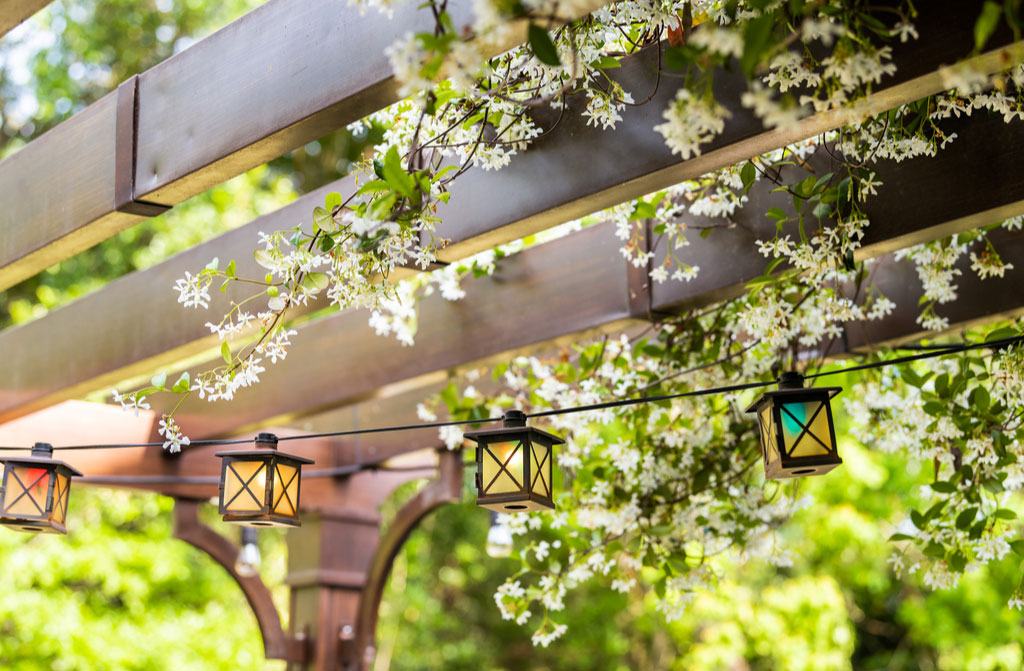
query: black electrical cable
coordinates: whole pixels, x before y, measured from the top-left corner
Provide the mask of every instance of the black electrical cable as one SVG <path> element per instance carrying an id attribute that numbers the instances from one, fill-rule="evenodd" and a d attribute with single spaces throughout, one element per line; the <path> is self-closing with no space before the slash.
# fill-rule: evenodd
<path id="1" fill-rule="evenodd" d="M 778 384 L 779 380 L 770 380 L 657 396 L 646 396 L 550 410 L 526 414 L 527 418 L 536 418 L 605 409 L 691 397 L 730 393 Z M 955 345 L 929 350 L 919 354 L 878 361 L 841 369 L 826 371 L 804 376 L 805 380 L 863 370 L 879 368 L 985 348 L 998 349 L 1024 342 L 1024 335 L 983 342 Z M 279 441 L 297 440 L 358 435 L 496 422 L 503 419 L 499 417 L 400 425 L 308 434 L 301 434 L 278 437 Z M 54 451 L 61 450 L 137 448 L 163 446 L 163 442 L 104 444 L 55 447 Z M 251 443 L 252 439 L 210 439 L 193 441 L 188 447 L 234 445 Z M 375 468 L 384 468 L 376 464 L 357 464 L 333 469 L 323 469 L 333 474 L 342 475 Z M 1 446 L 0 451 L 26 450 L 32 448 Z"/>

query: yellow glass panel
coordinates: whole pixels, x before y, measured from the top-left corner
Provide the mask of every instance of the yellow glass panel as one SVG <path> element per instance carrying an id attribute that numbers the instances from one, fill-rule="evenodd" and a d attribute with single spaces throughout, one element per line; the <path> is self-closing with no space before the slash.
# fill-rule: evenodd
<path id="1" fill-rule="evenodd" d="M 547 498 L 551 497 L 549 464 L 550 456 L 550 447 L 531 441 L 531 448 L 532 460 L 530 477 L 532 482 L 531 491 Z"/>
<path id="2" fill-rule="evenodd" d="M 50 477 L 48 469 L 36 467 L 14 466 L 8 479 L 8 489 L 4 495 L 5 514 L 20 517 L 46 517 L 46 502 Z"/>
<path id="3" fill-rule="evenodd" d="M 55 522 L 62 525 L 65 523 L 69 491 L 69 480 L 68 476 L 61 474 L 57 474 L 54 495 L 54 504 L 51 519 Z"/>
<path id="4" fill-rule="evenodd" d="M 517 441 L 507 441 L 482 446 L 482 484 L 484 494 L 492 494 L 516 492 L 523 491 L 523 452 L 521 443 Z"/>
<path id="5" fill-rule="evenodd" d="M 277 462 L 275 489 L 276 500 L 273 507 L 274 512 L 290 516 L 295 516 L 299 483 L 298 468 Z"/>
<path id="6" fill-rule="evenodd" d="M 828 425 L 826 409 L 821 401 L 782 404 L 780 412 L 786 449 L 789 456 L 794 457 L 819 456 L 828 454 L 830 450 L 825 447 L 830 445 L 830 433 Z M 805 427 L 809 430 L 804 432 Z"/>
<path id="7" fill-rule="evenodd" d="M 261 460 L 255 461 L 235 461 L 227 463 L 224 494 L 225 510 L 229 512 L 250 512 L 262 510 L 265 498 L 266 484 L 266 475 L 265 462 Z"/>
<path id="8" fill-rule="evenodd" d="M 767 463 L 772 463 L 778 460 L 779 456 L 776 444 L 776 434 L 772 416 L 772 403 L 764 403 L 759 413 L 760 428 L 762 432 L 762 444 L 765 450 L 764 457 Z"/>

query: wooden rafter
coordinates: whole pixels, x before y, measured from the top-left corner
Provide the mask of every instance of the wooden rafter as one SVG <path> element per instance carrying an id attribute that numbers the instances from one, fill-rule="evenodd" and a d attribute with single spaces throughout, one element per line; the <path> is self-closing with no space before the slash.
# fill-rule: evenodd
<path id="1" fill-rule="evenodd" d="M 171 205 L 397 100 L 396 87 L 380 46 L 425 23 L 412 7 L 398 9 L 393 22 L 373 13 L 351 21 L 338 20 L 338 5 L 331 0 L 272 0 L 211 36 L 139 76 L 133 116 L 129 120 L 114 102 L 120 93 L 114 92 L 0 163 L 0 199 L 13 205 L 0 213 L 0 288 L 5 288 L 138 222 L 139 214 L 128 214 L 114 195 L 127 192 L 142 203 Z M 618 185 L 631 179 L 649 191 L 834 128 L 849 120 L 849 112 L 815 114 L 788 131 L 768 131 L 738 102 L 746 85 L 737 74 L 722 71 L 716 75 L 716 97 L 734 115 L 723 134 L 699 158 L 681 165 L 651 129 L 674 90 L 666 85 L 652 103 L 629 111 L 637 123 L 634 132 L 618 130 L 615 134 L 634 143 L 618 156 L 640 172 L 624 180 L 609 179 L 588 196 L 590 211 L 633 197 Z M 856 110 L 858 114 L 876 113 L 943 90 L 937 68 L 966 56 L 973 50 L 969 34 L 960 27 L 974 20 L 976 9 L 968 3 L 941 2 L 922 8 L 918 25 L 923 41 L 893 45 L 898 72 Z M 991 72 L 1019 59 L 1019 45 L 1008 53 L 1009 34 L 996 34 L 994 50 L 973 58 L 974 67 Z M 457 28 L 469 21 L 467 8 L 462 3 L 451 7 Z M 135 166 L 129 177 L 115 169 L 118 150 Z M 634 90 L 652 90 L 652 77 Z M 525 34 L 514 30 L 508 47 Z M 318 39 L 310 39 L 308 26 L 315 26 Z M 267 44 L 266 34 L 279 35 L 278 41 Z M 569 209 L 553 216 L 574 216 Z M 643 54 L 629 59 L 636 66 Z"/>
<path id="2" fill-rule="evenodd" d="M 49 4 L 50 0 L 0 0 L 0 36 L 2 36 L 15 27 L 26 20 Z"/>
<path id="3" fill-rule="evenodd" d="M 214 257 L 238 259 L 240 275 L 259 276 L 263 271 L 250 259 L 255 231 L 286 227 L 309 212 L 313 201 L 322 201 L 327 188 L 150 269 L 117 280 L 105 288 L 35 322 L 0 333 L 0 350 L 23 352 L 22 356 L 0 360 L 0 419 L 10 419 L 68 398 L 74 398 L 218 346 L 204 324 L 204 314 L 182 310 L 171 287 L 186 269 L 196 270 Z M 1024 212 L 1024 176 L 1013 167 L 1024 147 L 1024 124 L 978 115 L 953 121 L 948 127 L 960 137 L 935 157 L 914 159 L 901 164 L 883 162 L 876 167 L 884 186 L 864 204 L 871 221 L 861 258 L 912 242 L 919 242 Z M 525 187 L 538 163 L 559 166 L 576 188 L 582 188 L 571 167 L 597 160 L 572 153 L 572 147 L 541 145 L 498 173 L 469 173 L 477 190 L 453 201 L 453 211 L 444 214 L 448 235 L 466 248 L 482 248 L 482 240 L 501 241 L 551 223 L 550 213 L 538 218 L 522 209 L 558 211 L 572 193 L 557 179 L 534 179 L 530 202 L 515 208 L 522 198 L 502 198 L 506 178 Z M 650 307 L 659 312 L 735 296 L 749 280 L 763 272 L 766 260 L 756 250 L 756 241 L 774 235 L 774 223 L 762 215 L 770 207 L 791 208 L 789 195 L 773 192 L 773 183 L 763 179 L 752 188 L 749 203 L 735 215 L 735 227 L 716 229 L 705 239 L 693 231 L 683 255 L 702 268 L 693 282 L 656 284 L 651 288 Z M 303 339 L 323 337 L 328 344 L 310 346 L 320 353 L 331 351 L 331 342 L 359 342 L 372 337 L 365 326 L 366 314 L 332 316 L 327 324 L 303 328 Z M 620 131 L 606 133 L 579 127 L 572 129 L 579 144 L 622 150 L 616 141 Z M 557 263 L 566 269 L 588 249 L 569 241 Z M 623 281 L 621 286 L 605 288 L 617 297 L 626 291 L 625 277 L 608 275 L 600 282 Z M 696 228 L 723 222 L 690 216 L 686 221 Z M 611 248 L 603 250 L 609 263 L 620 263 Z M 645 313 L 647 302 L 629 309 L 633 315 Z M 421 323 L 433 319 L 429 302 Z M 466 315 L 466 308 L 438 308 Z M 387 385 L 401 378 L 392 376 L 381 381 Z M 235 287 L 237 300 L 245 289 Z M 614 245 L 610 231 L 605 236 Z"/>

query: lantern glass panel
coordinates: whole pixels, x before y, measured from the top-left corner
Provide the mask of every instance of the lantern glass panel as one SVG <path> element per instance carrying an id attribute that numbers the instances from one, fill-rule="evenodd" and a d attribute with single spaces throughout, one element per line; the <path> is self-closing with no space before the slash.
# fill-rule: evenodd
<path id="1" fill-rule="evenodd" d="M 790 457 L 802 457 L 828 455 L 832 450 L 826 403 L 821 401 L 781 403 L 779 409 L 785 448 Z"/>
<path id="2" fill-rule="evenodd" d="M 295 515 L 298 502 L 298 491 L 299 487 L 298 468 L 278 461 L 275 466 L 275 499 L 272 510 L 276 513 L 291 516 Z"/>
<path id="3" fill-rule="evenodd" d="M 764 457 L 766 462 L 770 463 L 778 460 L 779 456 L 776 441 L 776 434 L 772 414 L 772 403 L 764 403 L 758 414 L 759 416 L 762 443 L 765 453 Z"/>
<path id="4" fill-rule="evenodd" d="M 483 494 L 493 494 L 518 492 L 523 490 L 523 455 L 522 442 L 517 440 L 494 443 L 483 445 L 482 468 Z"/>
<path id="5" fill-rule="evenodd" d="M 531 485 L 531 491 L 546 498 L 551 498 L 551 491 L 550 446 L 544 445 L 533 439 L 531 442 L 531 452 L 532 462 L 530 471 L 532 480 Z"/>
<path id="6" fill-rule="evenodd" d="M 69 493 L 70 478 L 66 475 L 62 473 L 57 473 L 56 476 L 54 496 L 54 505 L 51 518 L 55 523 L 65 525 Z"/>
<path id="7" fill-rule="evenodd" d="M 264 506 L 266 486 L 266 463 L 262 460 L 257 461 L 229 461 L 226 465 L 224 492 L 225 510 L 230 513 L 243 512 L 260 512 Z"/>
<path id="8" fill-rule="evenodd" d="M 4 496 L 4 515 L 18 517 L 46 517 L 46 510 L 47 498 L 50 480 L 50 471 L 46 468 L 13 465 L 9 467 L 10 477 L 7 478 L 7 486 Z"/>

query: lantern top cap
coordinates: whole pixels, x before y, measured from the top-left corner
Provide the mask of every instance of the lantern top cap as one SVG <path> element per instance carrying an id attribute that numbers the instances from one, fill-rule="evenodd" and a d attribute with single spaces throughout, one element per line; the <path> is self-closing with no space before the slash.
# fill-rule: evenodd
<path id="1" fill-rule="evenodd" d="M 465 438 L 479 442 L 479 438 L 485 438 L 493 436 L 510 435 L 521 433 L 527 433 L 533 436 L 540 436 L 553 445 L 564 444 L 566 441 L 557 435 L 526 425 L 527 416 L 522 410 L 509 410 L 504 413 L 502 420 L 503 427 L 499 428 L 466 433 Z"/>
<path id="2" fill-rule="evenodd" d="M 219 457 L 234 457 L 239 458 L 252 457 L 256 457 L 268 459 L 272 457 L 284 458 L 304 464 L 313 464 L 316 460 L 284 452 L 274 449 L 263 448 L 264 449 L 233 450 L 216 452 L 214 456 Z"/>
<path id="3" fill-rule="evenodd" d="M 84 474 L 72 466 L 63 461 L 52 459 L 53 448 L 51 444 L 45 443 L 34 443 L 30 456 L 22 457 L 18 456 L 4 457 L 0 457 L 0 463 L 5 463 L 37 465 L 45 467 L 62 467 L 68 471 L 71 475 L 80 477 Z"/>
<path id="4" fill-rule="evenodd" d="M 744 412 L 749 413 L 756 412 L 763 403 L 777 397 L 781 399 L 788 397 L 807 397 L 807 400 L 813 400 L 825 394 L 829 401 L 842 391 L 842 387 L 803 387 L 803 376 L 794 372 L 782 373 L 779 380 L 779 389 L 765 392 L 747 407 Z"/>
<path id="5" fill-rule="evenodd" d="M 259 457 L 266 458 L 272 456 L 277 456 L 292 460 L 304 464 L 314 464 L 315 460 L 304 457 L 279 451 L 277 447 L 279 440 L 276 435 L 269 433 L 260 433 L 254 438 L 255 449 L 222 451 L 214 454 L 218 457 L 235 457 L 239 458 L 250 457 Z"/>

